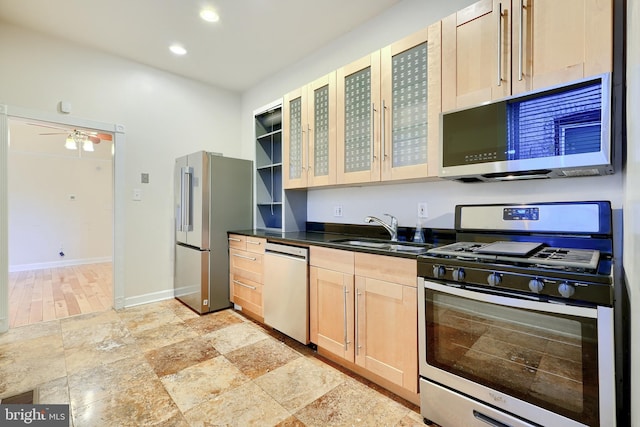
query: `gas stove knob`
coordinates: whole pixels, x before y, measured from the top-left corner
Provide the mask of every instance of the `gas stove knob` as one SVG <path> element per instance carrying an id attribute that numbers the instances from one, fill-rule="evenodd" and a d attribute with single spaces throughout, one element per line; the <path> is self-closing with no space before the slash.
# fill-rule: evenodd
<path id="1" fill-rule="evenodd" d="M 452 271 L 453 280 L 459 282 L 463 282 L 465 278 L 465 273 L 464 269 L 460 268 L 457 268 Z"/>
<path id="2" fill-rule="evenodd" d="M 558 291 L 563 297 L 568 298 L 572 296 L 575 292 L 575 287 L 571 285 L 567 282 L 562 282 L 558 287 Z"/>
<path id="3" fill-rule="evenodd" d="M 488 284 L 491 286 L 496 286 L 500 285 L 502 281 L 502 276 L 498 273 L 492 273 L 488 275 L 487 280 Z"/>
<path id="4" fill-rule="evenodd" d="M 443 278 L 445 275 L 446 271 L 444 266 L 433 265 L 433 277 L 438 278 Z"/>
<path id="5" fill-rule="evenodd" d="M 543 289 L 544 288 L 544 284 L 542 280 L 536 279 L 531 279 L 528 285 L 530 290 L 535 293 L 540 293 Z"/>

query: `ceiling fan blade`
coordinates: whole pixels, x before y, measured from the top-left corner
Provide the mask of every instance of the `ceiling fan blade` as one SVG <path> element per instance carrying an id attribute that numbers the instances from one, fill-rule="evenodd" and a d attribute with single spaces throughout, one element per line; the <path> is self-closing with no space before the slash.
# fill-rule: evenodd
<path id="1" fill-rule="evenodd" d="M 112 141 L 112 135 L 110 134 L 102 133 L 98 133 L 94 135 L 100 139 L 100 140 L 111 141 Z"/>
<path id="2" fill-rule="evenodd" d="M 101 142 L 101 138 L 92 135 L 88 135 L 88 139 L 94 144 L 99 144 Z"/>

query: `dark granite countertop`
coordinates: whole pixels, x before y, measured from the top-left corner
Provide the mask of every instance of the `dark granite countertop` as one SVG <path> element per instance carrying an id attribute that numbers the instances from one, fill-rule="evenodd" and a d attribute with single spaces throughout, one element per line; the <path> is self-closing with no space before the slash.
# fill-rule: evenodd
<path id="1" fill-rule="evenodd" d="M 439 245 L 447 244 L 455 241 L 455 231 L 443 229 L 424 229 L 426 243 L 422 244 L 413 243 L 409 236 L 413 236 L 413 228 L 400 227 L 398 231 L 399 242 L 389 242 L 389 234 L 381 227 L 344 224 L 307 223 L 307 231 L 297 231 L 285 232 L 269 229 L 250 229 L 229 231 L 229 233 L 264 238 L 269 242 L 279 243 L 302 246 L 322 246 L 345 250 L 408 258 L 414 258 L 426 252 L 429 248 Z M 355 240 L 369 242 L 386 242 L 400 245 L 398 249 L 355 246 L 344 242 Z"/>

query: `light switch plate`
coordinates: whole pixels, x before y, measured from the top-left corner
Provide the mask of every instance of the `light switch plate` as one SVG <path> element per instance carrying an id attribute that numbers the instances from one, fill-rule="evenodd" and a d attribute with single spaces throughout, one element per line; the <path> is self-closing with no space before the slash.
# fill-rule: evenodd
<path id="1" fill-rule="evenodd" d="M 141 189 L 133 189 L 132 195 L 132 199 L 135 201 L 141 201 L 142 199 L 142 194 Z"/>

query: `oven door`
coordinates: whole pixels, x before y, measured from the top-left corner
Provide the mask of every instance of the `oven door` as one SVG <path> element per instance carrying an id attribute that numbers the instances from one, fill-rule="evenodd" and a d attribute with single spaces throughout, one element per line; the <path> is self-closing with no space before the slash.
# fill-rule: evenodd
<path id="1" fill-rule="evenodd" d="M 546 425 L 581 426 L 615 425 L 615 389 L 613 333 L 613 313 L 610 307 L 590 308 L 551 303 L 489 293 L 480 289 L 471 290 L 419 279 L 419 325 L 422 416 L 443 425 L 456 425 L 462 421 L 464 415 L 453 409 L 449 415 L 441 413 L 442 402 L 430 402 L 428 393 L 422 393 L 427 383 L 440 386 L 452 393 L 451 398 L 462 397 L 496 408 L 531 422 L 520 425 Z M 483 413 L 473 408 L 474 418 L 478 419 L 477 413 Z"/>

